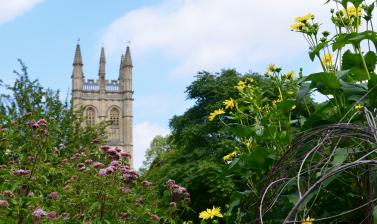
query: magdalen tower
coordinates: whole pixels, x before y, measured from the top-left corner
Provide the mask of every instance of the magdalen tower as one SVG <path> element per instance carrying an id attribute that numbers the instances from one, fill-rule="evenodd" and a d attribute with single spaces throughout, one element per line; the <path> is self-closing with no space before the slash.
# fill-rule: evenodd
<path id="1" fill-rule="evenodd" d="M 98 80 L 90 79 L 85 80 L 83 69 L 83 63 L 80 46 L 79 42 L 76 47 L 73 64 L 72 81 L 72 100 L 73 108 L 76 109 L 83 107 L 84 111 L 85 125 L 89 126 L 101 121 L 111 121 L 108 130 L 108 145 L 115 146 L 127 151 L 131 154 L 131 159 L 130 163 L 132 166 L 133 150 L 132 136 L 133 128 L 133 118 L 132 105 L 133 101 L 132 78 L 132 70 L 133 68 L 130 49 L 127 45 L 126 52 L 121 57 L 118 80 L 106 80 L 106 65 L 105 50 L 103 46 L 101 49 L 99 63 Z"/>

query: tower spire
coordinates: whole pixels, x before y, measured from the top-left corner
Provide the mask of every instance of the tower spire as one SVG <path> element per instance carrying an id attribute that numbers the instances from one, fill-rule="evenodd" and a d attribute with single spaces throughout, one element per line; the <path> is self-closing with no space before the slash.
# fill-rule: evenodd
<path id="1" fill-rule="evenodd" d="M 99 65 L 99 74 L 98 72 L 100 84 L 100 88 L 104 89 L 105 87 L 105 80 L 106 70 L 105 66 L 106 68 L 106 63 L 104 47 L 102 45 L 101 51 Z"/>
<path id="2" fill-rule="evenodd" d="M 83 65 L 82 60 L 80 45 L 81 44 L 77 43 L 75 53 L 73 64 L 73 66 L 81 65 L 81 66 Z"/>
<path id="3" fill-rule="evenodd" d="M 105 67 L 106 63 L 104 48 L 103 46 L 101 49 L 101 51 L 99 65 L 99 78 L 102 79 L 100 80 L 105 79 L 105 75 L 106 71 Z"/>
<path id="4" fill-rule="evenodd" d="M 71 79 L 72 77 L 72 96 L 73 104 L 78 100 L 79 100 L 80 91 L 81 91 L 84 81 L 83 65 L 81 53 L 80 45 L 81 44 L 77 43 L 74 57 L 73 64 L 73 69 Z"/>
<path id="5" fill-rule="evenodd" d="M 132 62 L 130 48 L 131 47 L 127 46 L 126 53 L 124 59 L 123 67 L 127 67 L 128 66 L 133 67 Z"/>

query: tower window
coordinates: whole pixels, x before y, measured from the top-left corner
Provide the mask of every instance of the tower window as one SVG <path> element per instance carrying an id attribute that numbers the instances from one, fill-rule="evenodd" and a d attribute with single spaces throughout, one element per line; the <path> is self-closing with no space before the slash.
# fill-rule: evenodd
<path id="1" fill-rule="evenodd" d="M 116 108 L 112 108 L 110 111 L 110 117 L 111 125 L 109 131 L 110 143 L 115 144 L 117 144 L 120 140 L 120 123 L 119 125 L 120 114 L 119 110 Z"/>
<path id="2" fill-rule="evenodd" d="M 111 125 L 115 126 L 119 126 L 119 116 L 120 114 L 118 109 L 114 108 L 110 111 L 110 117 Z"/>
<path id="3" fill-rule="evenodd" d="M 95 112 L 94 108 L 90 107 L 86 109 L 86 125 L 89 126 L 93 126 L 95 123 Z"/>

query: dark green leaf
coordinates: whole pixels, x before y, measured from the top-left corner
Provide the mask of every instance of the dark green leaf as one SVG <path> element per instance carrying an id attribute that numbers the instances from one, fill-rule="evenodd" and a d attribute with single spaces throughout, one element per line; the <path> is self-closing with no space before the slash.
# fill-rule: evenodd
<path id="1" fill-rule="evenodd" d="M 347 159 L 348 155 L 348 151 L 345 149 L 338 149 L 335 154 L 332 162 L 332 165 L 337 166 L 341 164 Z"/>

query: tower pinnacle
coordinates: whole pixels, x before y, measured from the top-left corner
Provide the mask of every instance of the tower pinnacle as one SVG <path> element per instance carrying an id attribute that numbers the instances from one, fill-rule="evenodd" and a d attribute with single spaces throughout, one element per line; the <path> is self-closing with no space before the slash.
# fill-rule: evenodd
<path id="1" fill-rule="evenodd" d="M 105 68 L 106 62 L 104 48 L 103 46 L 101 49 L 101 51 L 99 65 L 99 78 L 100 80 L 104 80 L 105 78 L 106 69 Z"/>
<path id="2" fill-rule="evenodd" d="M 80 45 L 79 42 L 76 46 L 75 54 L 74 59 L 73 65 L 75 66 L 77 65 L 81 65 L 81 66 L 83 65 L 82 60 Z"/>
<path id="3" fill-rule="evenodd" d="M 123 62 L 123 67 L 124 67 L 128 66 L 133 67 L 132 62 L 130 48 L 131 47 L 127 46 L 126 52 Z"/>

